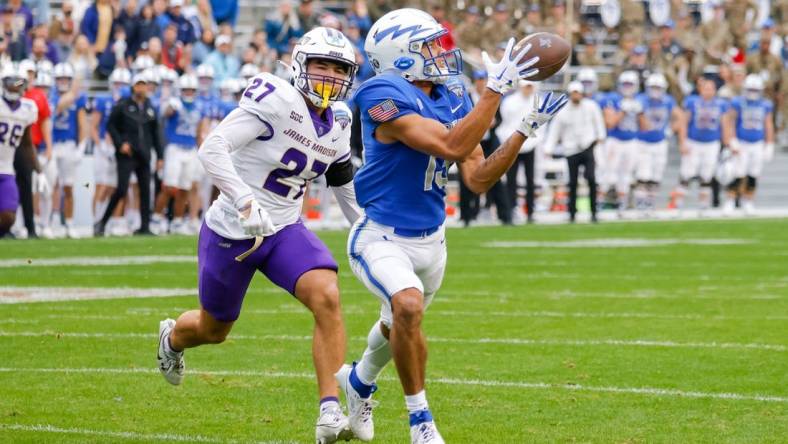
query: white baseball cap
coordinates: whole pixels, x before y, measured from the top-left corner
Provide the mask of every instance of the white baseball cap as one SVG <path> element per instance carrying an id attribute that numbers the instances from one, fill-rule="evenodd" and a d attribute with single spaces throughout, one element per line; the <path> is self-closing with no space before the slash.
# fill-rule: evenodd
<path id="1" fill-rule="evenodd" d="M 577 92 L 582 94 L 584 92 L 584 88 L 582 83 L 578 81 L 573 81 L 568 84 L 567 91 L 570 93 Z"/>
<path id="2" fill-rule="evenodd" d="M 147 84 L 148 83 L 148 79 L 143 70 L 143 72 L 136 73 L 132 79 L 132 81 L 131 85 L 135 85 L 138 83 L 143 83 Z"/>
<path id="3" fill-rule="evenodd" d="M 184 5 L 184 1 L 182 0 L 170 0 L 169 5 L 169 6 L 173 8 L 176 7 L 181 7 Z"/>
<path id="4" fill-rule="evenodd" d="M 231 37 L 230 37 L 226 35 L 222 34 L 218 36 L 217 36 L 215 40 L 215 46 L 219 46 L 223 44 L 231 44 L 232 40 Z"/>

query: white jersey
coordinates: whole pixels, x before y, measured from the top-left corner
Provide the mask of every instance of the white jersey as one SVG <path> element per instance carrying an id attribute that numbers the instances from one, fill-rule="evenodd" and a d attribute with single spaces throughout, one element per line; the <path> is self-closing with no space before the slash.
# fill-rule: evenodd
<path id="1" fill-rule="evenodd" d="M 269 73 L 261 73 L 250 81 L 238 108 L 231 112 L 207 138 L 200 151 L 200 158 L 206 170 L 222 192 L 207 212 L 206 222 L 210 228 L 222 236 L 234 239 L 248 238 L 241 226 L 237 210 L 254 197 L 269 214 L 277 230 L 299 221 L 306 184 L 324 173 L 334 162 L 349 160 L 350 154 L 351 112 L 344 103 L 335 103 L 323 115 L 329 120 L 322 125 L 316 122 L 301 93 L 288 82 Z M 232 167 L 243 183 L 233 179 L 227 165 L 216 165 L 223 160 L 217 153 L 217 146 L 222 146 L 230 156 Z"/>
<path id="2" fill-rule="evenodd" d="M 25 98 L 21 98 L 16 107 L 11 107 L 8 102 L 4 100 L 0 100 L 0 174 L 5 174 L 14 175 L 14 170 L 13 163 L 15 150 L 19 147 L 26 128 L 38 120 L 38 110 L 36 104 L 32 100 Z"/>

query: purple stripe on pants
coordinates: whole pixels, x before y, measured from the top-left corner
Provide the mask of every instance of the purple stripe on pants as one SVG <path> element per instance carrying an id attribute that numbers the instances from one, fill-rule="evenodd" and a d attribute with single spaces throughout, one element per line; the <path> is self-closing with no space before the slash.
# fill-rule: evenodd
<path id="1" fill-rule="evenodd" d="M 203 223 L 198 242 L 198 266 L 199 294 L 202 307 L 216 319 L 223 322 L 235 321 L 239 316 L 244 297 L 255 271 L 260 271 L 273 283 L 294 295 L 297 281 L 306 272 L 315 269 L 327 269 L 338 271 L 338 266 L 325 244 L 299 221 L 284 228 L 274 235 L 267 237 L 259 248 L 242 262 L 235 261 L 235 257 L 249 250 L 255 242 L 251 239 L 233 240 L 220 236 Z"/>

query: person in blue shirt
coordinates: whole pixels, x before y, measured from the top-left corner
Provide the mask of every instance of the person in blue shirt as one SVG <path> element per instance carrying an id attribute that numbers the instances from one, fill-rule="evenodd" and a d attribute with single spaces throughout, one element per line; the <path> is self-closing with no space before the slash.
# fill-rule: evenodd
<path id="1" fill-rule="evenodd" d="M 521 78 L 531 77 L 538 58 L 529 56 L 530 44 L 513 54 L 514 39 L 510 40 L 501 61 L 494 64 L 485 53 L 483 59 L 489 76 L 486 90 L 474 107 L 462 82 L 451 80 L 461 72 L 462 60 L 459 49 L 445 51 L 438 41 L 448 32 L 427 13 L 414 9 L 399 9 L 386 14 L 374 24 L 367 36 L 365 50 L 377 75 L 362 84 L 354 96 L 361 118 L 365 162 L 354 178 L 357 201 L 367 214 L 351 228 L 348 250 L 352 271 L 381 302 L 381 318 L 371 329 L 366 350 L 358 365 L 345 365 L 336 375 L 346 398 L 351 429 L 360 440 L 369 441 L 374 435 L 371 395 L 379 372 L 393 357 L 404 390 L 409 416 L 412 443 L 444 443 L 432 418 L 425 392 L 426 345 L 421 326 L 423 313 L 441 285 L 446 263 L 446 249 L 444 233 L 446 187 L 449 167 L 457 163 L 463 181 L 472 192 L 483 193 L 493 186 L 514 162 L 525 139 L 550 120 L 567 102 L 563 95 L 553 100 L 547 95 L 522 122 L 518 129 L 486 159 L 479 143 L 489 127 L 500 104 L 502 94 L 514 87 Z"/>
<path id="2" fill-rule="evenodd" d="M 638 142 L 635 174 L 636 182 L 635 194 L 636 206 L 639 210 L 649 212 L 655 209 L 656 194 L 663 176 L 667 160 L 669 134 L 677 130 L 681 119 L 680 111 L 676 105 L 674 99 L 667 92 L 668 84 L 664 75 L 660 73 L 653 73 L 645 80 L 646 92 L 638 95 L 646 122 L 645 127 L 638 132 L 637 138 Z"/>
<path id="3" fill-rule="evenodd" d="M 774 108 L 771 101 L 763 97 L 764 81 L 758 74 L 750 74 L 745 79 L 743 87 L 743 95 L 733 98 L 731 105 L 730 117 L 735 129 L 735 138 L 730 142 L 736 165 L 736 178 L 728 187 L 728 198 L 723 207 L 724 213 L 730 213 L 734 210 L 737 194 L 741 192 L 743 199 L 743 208 L 746 214 L 751 214 L 754 210 L 753 200 L 757 184 L 764 162 L 768 162 L 773 158 L 775 134 L 773 119 Z"/>
<path id="4" fill-rule="evenodd" d="M 731 106 L 728 101 L 716 95 L 717 89 L 715 81 L 709 78 L 699 78 L 698 83 L 698 95 L 691 95 L 685 98 L 682 105 L 683 111 L 683 121 L 679 128 L 678 138 L 681 157 L 679 185 L 674 192 L 674 199 L 673 206 L 678 209 L 683 208 L 683 200 L 691 180 L 698 178 L 700 183 L 699 198 L 699 205 L 702 213 L 710 207 L 711 201 L 711 187 L 723 141 L 726 146 L 730 135 L 729 123 L 725 116 Z"/>
<path id="5" fill-rule="evenodd" d="M 623 71 L 618 78 L 617 91 L 609 93 L 605 99 L 604 113 L 605 121 L 608 130 L 606 143 L 608 162 L 605 169 L 608 176 L 604 183 L 614 187 L 616 192 L 617 200 L 615 204 L 620 218 L 625 208 L 633 177 L 637 158 L 637 136 L 640 130 L 646 127 L 642 104 L 636 97 L 639 90 L 640 76 L 634 71 Z"/>
<path id="6" fill-rule="evenodd" d="M 169 231 L 178 234 L 189 234 L 189 228 L 184 222 L 188 194 L 192 187 L 197 169 L 197 131 L 203 114 L 196 101 L 198 82 L 193 74 L 183 74 L 178 81 L 179 94 L 169 98 L 163 109 L 164 129 L 167 145 L 165 149 L 162 191 L 157 198 L 152 219 L 154 229 L 161 234 L 168 232 L 164 211 L 170 199 L 174 199 L 173 218 Z"/>
<path id="7" fill-rule="evenodd" d="M 85 140 L 89 133 L 88 116 L 90 112 L 89 103 L 85 94 L 80 92 L 79 82 L 74 80 L 74 71 L 72 65 L 63 63 L 55 66 L 53 72 L 56 87 L 52 93 L 51 102 L 55 109 L 52 121 L 52 131 L 53 153 L 57 168 L 58 183 L 62 185 L 63 197 L 62 211 L 66 224 L 66 233 L 68 237 L 74 238 L 78 237 L 74 228 L 73 215 L 74 206 L 73 195 L 73 188 L 75 183 L 77 167 L 82 158 L 83 152 L 81 141 Z"/>

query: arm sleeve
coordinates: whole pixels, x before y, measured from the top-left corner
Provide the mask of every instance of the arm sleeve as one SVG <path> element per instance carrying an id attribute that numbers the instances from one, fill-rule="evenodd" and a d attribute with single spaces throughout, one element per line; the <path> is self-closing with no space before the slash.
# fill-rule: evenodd
<path id="1" fill-rule="evenodd" d="M 333 186 L 332 190 L 341 209 L 346 218 L 352 226 L 362 215 L 362 211 L 357 202 L 353 182 L 350 181 L 341 186 Z"/>
<path id="2" fill-rule="evenodd" d="M 219 189 L 230 198 L 237 210 L 254 196 L 251 188 L 240 177 L 234 167 L 230 154 L 246 146 L 253 140 L 261 135 L 261 121 L 258 116 L 241 109 L 236 109 L 211 132 L 200 147 L 198 152 L 199 158 L 204 168 Z"/>

